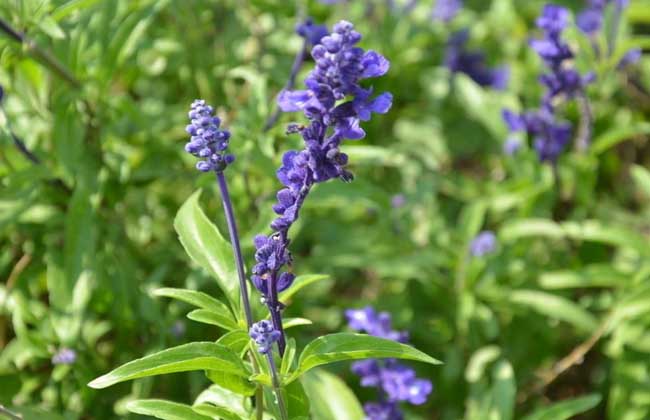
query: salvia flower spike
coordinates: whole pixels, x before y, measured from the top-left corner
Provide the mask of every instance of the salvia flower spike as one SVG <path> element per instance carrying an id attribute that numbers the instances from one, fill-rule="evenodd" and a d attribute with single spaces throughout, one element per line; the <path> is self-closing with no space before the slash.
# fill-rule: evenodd
<path id="1" fill-rule="evenodd" d="M 402 419 L 403 415 L 399 407 L 399 402 L 407 402 L 411 404 L 418 405 L 425 403 L 433 388 L 432 384 L 429 380 L 417 378 L 414 370 L 392 359 L 381 360 L 369 359 L 356 362 L 352 364 L 352 371 L 361 378 L 361 386 L 378 388 L 379 394 L 379 401 L 364 404 L 364 410 L 368 420 L 397 419 Z M 391 324 L 391 316 L 386 312 L 377 312 L 369 306 L 362 309 L 350 309 L 345 312 L 349 327 L 354 330 L 403 343 L 408 341 L 408 333 L 393 330 Z"/>
<path id="2" fill-rule="evenodd" d="M 545 90 L 539 109 L 518 114 L 506 109 L 502 111 L 503 118 L 513 138 L 516 133 L 523 132 L 533 138 L 533 145 L 540 160 L 555 163 L 570 141 L 573 129 L 571 125 L 557 120 L 556 113 L 556 104 L 560 98 L 569 99 L 579 99 L 582 122 L 577 143 L 581 149 L 586 148 L 590 140 L 591 132 L 591 111 L 584 92 L 587 85 L 595 79 L 594 74 L 581 75 L 567 63 L 575 56 L 570 47 L 562 38 L 563 32 L 569 23 L 569 12 L 566 8 L 551 4 L 546 4 L 536 24 L 543 32 L 543 38 L 530 40 L 530 46 L 545 63 L 548 72 L 541 75 L 539 79 Z"/>
<path id="3" fill-rule="evenodd" d="M 386 113 L 392 105 L 392 95 L 387 92 L 374 96 L 372 87 L 361 87 L 361 80 L 385 75 L 389 68 L 389 61 L 376 51 L 365 51 L 356 45 L 361 40 L 361 36 L 348 21 L 341 21 L 334 26 L 331 34 L 321 38 L 319 43 L 313 47 L 311 53 L 316 65 L 305 81 L 306 90 L 286 90 L 280 93 L 277 103 L 282 111 L 289 112 L 302 111 L 310 123 L 306 125 L 290 124 L 287 133 L 300 133 L 304 141 L 304 149 L 285 152 L 277 176 L 284 187 L 277 194 L 277 202 L 272 208 L 278 216 L 270 225 L 273 232 L 270 236 L 258 235 L 254 241 L 256 249 L 255 257 L 256 263 L 252 270 L 252 281 L 262 294 L 271 314 L 274 328 L 282 334 L 278 343 L 281 355 L 284 351 L 285 342 L 280 312 L 284 306 L 278 301 L 278 293 L 289 287 L 295 278 L 290 269 L 292 260 L 289 250 L 289 229 L 297 219 L 301 208 L 312 187 L 316 184 L 337 178 L 349 182 L 354 177 L 345 167 L 349 157 L 339 149 L 344 140 L 362 139 L 366 135 L 359 122 L 369 120 L 373 113 Z"/>
<path id="4" fill-rule="evenodd" d="M 213 115 L 214 111 L 211 106 L 206 104 L 204 100 L 195 100 L 191 105 L 191 109 L 188 115 L 191 122 L 185 129 L 191 137 L 185 146 L 185 150 L 195 156 L 201 159 L 196 165 L 197 170 L 204 172 L 215 171 L 219 172 L 224 170 L 226 166 L 234 161 L 234 155 L 226 154 L 225 152 L 229 144 L 230 132 L 219 128 L 221 121 L 217 116 Z"/>
<path id="5" fill-rule="evenodd" d="M 189 113 L 190 123 L 185 129 L 191 137 L 184 149 L 193 155 L 202 159 L 197 163 L 196 168 L 201 172 L 215 172 L 220 191 L 224 210 L 229 231 L 230 240 L 235 260 L 240 286 L 240 293 L 247 324 L 250 329 L 253 319 L 248 294 L 248 287 L 246 279 L 237 226 L 224 172 L 227 166 L 235 161 L 234 155 L 227 153 L 230 136 L 230 132 L 224 129 L 220 129 L 220 119 L 214 115 L 214 109 L 203 100 L 197 100 L 193 102 Z"/>

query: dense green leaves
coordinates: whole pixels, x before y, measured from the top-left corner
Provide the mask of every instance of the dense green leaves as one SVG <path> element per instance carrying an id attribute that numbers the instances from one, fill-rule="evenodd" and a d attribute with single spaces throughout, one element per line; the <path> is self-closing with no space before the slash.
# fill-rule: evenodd
<path id="1" fill-rule="evenodd" d="M 88 385 L 94 388 L 105 388 L 120 382 L 144 377 L 184 371 L 201 370 L 217 370 L 244 377 L 249 374 L 236 353 L 224 346 L 216 343 L 201 342 L 187 344 L 162 351 L 133 361 L 121 366 L 110 372 L 92 381 Z"/>

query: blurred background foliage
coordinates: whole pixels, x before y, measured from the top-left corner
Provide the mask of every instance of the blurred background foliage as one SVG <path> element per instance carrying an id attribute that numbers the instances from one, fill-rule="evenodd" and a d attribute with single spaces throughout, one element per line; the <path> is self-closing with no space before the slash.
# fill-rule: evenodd
<path id="1" fill-rule="evenodd" d="M 350 184 L 334 182 L 318 186 L 308 201 L 293 242 L 297 273 L 324 273 L 330 277 L 293 297 L 287 315 L 312 318 L 314 325 L 292 330 L 299 342 L 344 328 L 343 309 L 370 304 L 393 313 L 395 328 L 410 330 L 414 346 L 446 362 L 441 368 L 418 366 L 420 376 L 431 377 L 436 387 L 428 404 L 408 412 L 411 419 L 514 419 L 561 419 L 583 411 L 581 419 L 650 419 L 650 147 L 650 59 L 621 73 L 594 59 L 583 36 L 574 29 L 567 33 L 581 70 L 595 70 L 599 79 L 587 89 L 595 117 L 593 142 L 587 152 L 569 151 L 560 159 L 556 174 L 527 146 L 513 157 L 501 153 L 507 132 L 500 115 L 502 106 L 520 109 L 534 105 L 543 92 L 536 80 L 543 66 L 526 41 L 535 34 L 534 21 L 544 3 L 536 0 L 468 0 L 457 18 L 447 24 L 430 20 L 431 1 L 421 1 L 410 14 L 390 10 L 384 1 L 351 1 L 329 6 L 315 2 L 211 0 L 7 0 L 0 3 L 0 17 L 30 39 L 25 43 L 0 35 L 0 83 L 4 88 L 0 137 L 0 403 L 39 418 L 126 418 L 125 401 L 150 396 L 190 403 L 208 383 L 201 373 L 142 379 L 101 393 L 85 386 L 89 380 L 119 364 L 174 344 L 218 337 L 219 329 L 185 321 L 186 305 L 152 297 L 151 290 L 165 285 L 219 293 L 213 281 L 190 264 L 173 232 L 172 219 L 182 203 L 195 189 L 203 187 L 202 206 L 223 229 L 224 223 L 213 177 L 197 174 L 183 148 L 188 103 L 205 97 L 233 132 L 232 150 L 238 158 L 228 175 L 250 265 L 253 234 L 266 231 L 277 185 L 274 174 L 282 152 L 300 141 L 284 134 L 284 125 L 297 115 L 286 116 L 268 133 L 262 130 L 302 42 L 293 27 L 305 15 L 328 25 L 342 18 L 352 21 L 364 36 L 363 47 L 380 51 L 391 60 L 391 70 L 376 86 L 395 95 L 392 111 L 366 126 L 366 139 L 346 145 L 356 180 Z M 462 73 L 452 76 L 443 63 L 446 42 L 453 31 L 470 28 L 470 45 L 485 52 L 490 65 L 508 64 L 511 75 L 507 91 L 480 87 Z M 617 57 L 632 46 L 650 48 L 650 0 L 632 0 L 621 27 Z M 467 246 L 485 228 L 497 232 L 498 250 L 483 258 L 470 258 Z M 365 401 L 373 397 L 343 365 L 333 368 Z M 72 348 L 78 355 L 73 365 L 53 365 L 51 357 L 62 348 Z M 559 1 L 575 11 L 585 6 L 582 1 Z M 568 106 L 565 114 L 577 125 L 579 111 Z M 13 137 L 18 137 L 32 154 L 21 153 Z"/>

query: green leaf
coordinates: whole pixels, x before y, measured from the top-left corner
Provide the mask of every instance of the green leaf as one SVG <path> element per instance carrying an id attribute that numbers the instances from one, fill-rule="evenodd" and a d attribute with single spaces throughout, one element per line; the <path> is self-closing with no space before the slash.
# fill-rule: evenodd
<path id="1" fill-rule="evenodd" d="M 167 297 L 179 300 L 195 306 L 202 309 L 208 310 L 217 314 L 229 317 L 232 322 L 236 322 L 236 321 L 228 307 L 220 301 L 202 292 L 184 289 L 174 288 L 161 288 L 154 291 L 153 294 L 157 296 Z"/>
<path id="2" fill-rule="evenodd" d="M 521 305 L 526 306 L 542 314 L 554 319 L 562 320 L 585 332 L 593 331 L 598 325 L 597 319 L 590 313 L 582 308 L 574 302 L 562 297 L 552 294 L 540 291 L 532 290 L 517 290 L 510 293 L 508 297 L 508 301 Z"/>
<path id="3" fill-rule="evenodd" d="M 293 366 L 293 363 L 297 352 L 296 343 L 295 339 L 289 337 L 287 340 L 285 352 L 282 358 L 280 370 L 280 374 L 286 375 L 290 371 Z"/>
<path id="4" fill-rule="evenodd" d="M 57 39 L 65 39 L 65 33 L 57 23 L 51 16 L 44 16 L 39 19 L 38 25 L 40 29 L 52 38 Z"/>
<path id="5" fill-rule="evenodd" d="M 245 399 L 240 395 L 217 385 L 212 385 L 200 394 L 199 395 L 194 402 L 193 408 L 198 412 L 198 406 L 208 404 L 221 408 L 226 409 L 230 412 L 243 418 L 247 418 L 248 412 L 244 403 Z"/>
<path id="6" fill-rule="evenodd" d="M 499 234 L 500 238 L 504 241 L 510 241 L 526 237 L 535 237 L 542 236 L 556 239 L 560 239 L 564 237 L 564 231 L 558 224 L 550 220 L 544 219 L 521 219 L 506 224 L 500 229 Z"/>
<path id="7" fill-rule="evenodd" d="M 243 330 L 235 330 L 227 333 L 220 337 L 216 342 L 220 344 L 232 349 L 235 353 L 240 354 L 245 350 L 250 342 L 250 338 L 247 332 Z"/>
<path id="8" fill-rule="evenodd" d="M 505 360 L 501 360 L 492 369 L 493 384 L 492 389 L 494 407 L 499 414 L 497 418 L 503 420 L 509 420 L 513 418 L 516 400 L 516 393 L 517 389 L 515 381 L 515 377 L 513 368 L 511 364 Z"/>
<path id="9" fill-rule="evenodd" d="M 630 171 L 632 177 L 639 193 L 643 195 L 646 199 L 650 199 L 650 171 L 646 168 L 642 166 L 638 165 L 632 165 Z"/>
<path id="10" fill-rule="evenodd" d="M 105 388 L 117 383 L 139 378 L 169 373 L 199 370 L 218 370 L 245 377 L 249 375 L 237 354 L 227 347 L 219 344 L 208 342 L 196 342 L 174 347 L 127 363 L 102 376 L 90 382 L 88 386 L 98 389 Z"/>
<path id="11" fill-rule="evenodd" d="M 592 154 L 597 155 L 605 151 L 619 143 L 636 136 L 650 134 L 650 123 L 642 122 L 637 123 L 627 124 L 623 126 L 618 125 L 595 138 L 589 149 Z"/>
<path id="12" fill-rule="evenodd" d="M 218 326 L 230 331 L 238 328 L 237 323 L 227 316 L 208 310 L 204 309 L 198 309 L 194 310 L 187 314 L 187 317 L 192 320 L 198 322 Z"/>
<path id="13" fill-rule="evenodd" d="M 580 269 L 572 270 L 565 270 L 542 273 L 539 278 L 539 285 L 546 289 L 588 288 L 603 287 L 622 287 L 629 283 L 629 276 L 618 271 L 608 264 L 594 264 L 585 266 Z"/>
<path id="14" fill-rule="evenodd" d="M 350 161 L 354 162 L 358 165 L 370 165 L 384 167 L 390 166 L 401 167 L 406 162 L 407 158 L 404 154 L 398 153 L 393 149 L 383 147 L 368 145 L 348 145 L 342 147 L 341 150 L 349 156 Z"/>
<path id="15" fill-rule="evenodd" d="M 566 420 L 572 418 L 578 414 L 583 413 L 593 408 L 599 404 L 601 400 L 601 396 L 597 394 L 592 394 L 590 395 L 578 398 L 565 400 L 540 409 L 522 419 L 523 420 Z"/>
<path id="16" fill-rule="evenodd" d="M 206 376 L 215 384 L 227 390 L 240 395 L 251 396 L 255 393 L 256 385 L 247 379 L 237 375 L 219 370 L 206 370 Z"/>
<path id="17" fill-rule="evenodd" d="M 290 287 L 279 294 L 280 301 L 286 302 L 288 300 L 299 291 L 305 287 L 313 283 L 329 278 L 329 275 L 319 274 L 313 274 L 309 275 L 305 275 L 297 276 L 296 278 Z"/>
<path id="18" fill-rule="evenodd" d="M 182 206 L 178 212 L 174 221 L 174 225 L 183 246 L 190 257 L 198 264 L 209 272 L 216 280 L 234 309 L 239 308 L 239 289 L 233 257 L 230 245 L 222 236 L 218 230 L 210 221 L 199 206 L 198 200 L 201 193 L 199 189 Z"/>
<path id="19" fill-rule="evenodd" d="M 322 369 L 314 369 L 304 375 L 301 379 L 303 385 L 306 393 L 309 397 L 311 404 L 311 412 L 313 417 L 320 420 L 364 420 L 364 412 L 359 402 L 354 394 L 346 384 L 338 377 Z M 322 397 L 327 394 L 327 398 Z"/>
<path id="20" fill-rule="evenodd" d="M 189 406 L 182 404 L 164 400 L 154 399 L 146 399 L 142 400 L 129 401 L 126 405 L 127 410 L 134 413 L 153 417 L 165 420 L 211 420 L 211 418 L 200 414 L 196 412 Z"/>
<path id="21" fill-rule="evenodd" d="M 308 344 L 300 355 L 297 369 L 287 382 L 290 382 L 309 370 L 315 367 L 340 361 L 373 358 L 393 358 L 414 360 L 432 364 L 440 364 L 441 362 L 412 347 L 390 340 L 368 335 L 349 333 L 338 333 L 319 337 Z"/>
<path id="22" fill-rule="evenodd" d="M 283 387 L 283 391 L 287 405 L 287 409 L 290 419 L 294 419 L 302 417 L 309 418 L 310 412 L 310 401 L 305 391 L 301 381 L 295 381 Z"/>
<path id="23" fill-rule="evenodd" d="M 243 417 L 236 414 L 229 410 L 225 407 L 216 406 L 208 404 L 200 404 L 192 407 L 192 408 L 196 413 L 207 416 L 211 419 L 238 420 L 242 419 L 246 420 L 248 417 Z"/>
<path id="24" fill-rule="evenodd" d="M 307 325 L 311 325 L 313 321 L 303 318 L 285 318 L 283 321 L 283 328 L 287 329 L 290 328 L 298 326 Z"/>
<path id="25" fill-rule="evenodd" d="M 52 13 L 52 17 L 58 21 L 75 11 L 89 7 L 101 0 L 72 0 L 56 8 Z"/>

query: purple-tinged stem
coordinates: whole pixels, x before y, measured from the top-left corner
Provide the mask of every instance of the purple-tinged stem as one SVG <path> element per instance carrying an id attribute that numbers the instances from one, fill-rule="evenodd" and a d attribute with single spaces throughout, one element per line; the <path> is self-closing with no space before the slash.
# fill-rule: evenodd
<path id="1" fill-rule="evenodd" d="M 277 287 L 277 273 L 273 273 L 269 286 L 269 297 L 266 303 L 270 313 L 273 326 L 276 331 L 280 332 L 280 337 L 278 341 L 278 349 L 280 356 L 283 356 L 286 347 L 286 343 L 281 314 L 282 305 L 279 301 Z"/>
<path id="2" fill-rule="evenodd" d="M 243 260 L 236 223 L 229 194 L 225 177 L 222 171 L 217 171 L 216 176 L 221 193 L 222 202 L 226 218 L 232 247 L 239 279 L 242 300 L 248 328 L 252 326 L 253 320 L 251 308 L 249 300 L 247 283 L 245 277 Z"/>
<path id="3" fill-rule="evenodd" d="M 267 359 L 269 364 L 269 368 L 271 375 L 272 383 L 278 406 L 280 412 L 280 416 L 282 420 L 289 420 L 288 414 L 282 393 L 281 392 L 281 388 L 276 366 L 273 358 L 272 351 L 267 352 Z"/>

